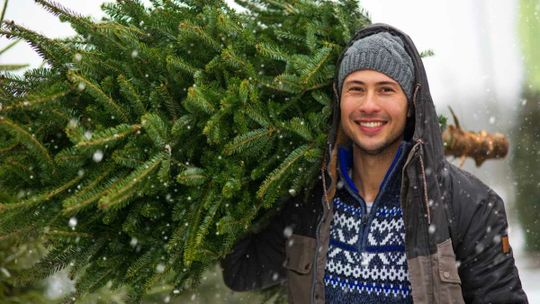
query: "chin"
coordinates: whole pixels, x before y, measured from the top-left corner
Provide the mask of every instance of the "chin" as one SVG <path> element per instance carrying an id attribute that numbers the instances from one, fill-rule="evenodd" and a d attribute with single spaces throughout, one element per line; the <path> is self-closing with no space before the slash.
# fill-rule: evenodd
<path id="1" fill-rule="evenodd" d="M 383 154 L 386 152 L 392 151 L 396 147 L 396 143 L 402 139 L 398 137 L 398 138 L 391 140 L 385 140 L 368 144 L 362 143 L 362 141 L 361 140 L 357 141 L 354 142 L 354 146 L 360 151 L 368 155 L 378 155 Z"/>
<path id="2" fill-rule="evenodd" d="M 384 146 L 367 147 L 359 145 L 356 145 L 359 150 L 369 155 L 378 155 L 385 151 L 388 147 L 389 146 L 382 145 Z"/>

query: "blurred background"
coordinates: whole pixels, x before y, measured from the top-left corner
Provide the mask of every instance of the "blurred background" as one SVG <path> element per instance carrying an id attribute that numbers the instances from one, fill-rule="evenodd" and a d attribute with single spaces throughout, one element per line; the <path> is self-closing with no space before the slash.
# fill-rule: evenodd
<path id="1" fill-rule="evenodd" d="M 510 224 L 509 235 L 524 288 L 531 303 L 540 303 L 540 226 L 537 219 L 540 208 L 540 154 L 539 145 L 540 127 L 537 122 L 540 117 L 540 60 L 536 54 L 540 32 L 540 1 L 522 0 L 479 0 L 475 1 L 457 0 L 432 1 L 424 0 L 366 0 L 360 2 L 374 23 L 383 22 L 396 26 L 411 36 L 419 51 L 432 50 L 434 55 L 424 59 L 433 98 L 438 112 L 449 118 L 449 123 L 453 123 L 447 106 L 452 107 L 464 129 L 477 131 L 500 132 L 510 136 L 510 155 L 503 160 L 489 160 L 477 169 L 472 160 L 466 160 L 464 167 L 490 186 L 504 199 Z M 10 1 L 5 18 L 16 22 L 51 37 L 66 37 L 75 34 L 68 24 L 63 23 L 30 0 Z M 185 300 L 195 303 L 227 303 L 250 302 L 259 296 L 246 294 L 237 295 L 220 287 L 221 274 L 218 269 L 208 274 L 205 292 L 197 291 L 171 301 L 181 303 Z M 41 66 L 42 61 L 32 49 L 22 42 L 0 57 L 0 64 L 29 64 L 29 68 Z M 101 0 L 56 0 L 72 10 L 99 20 L 103 15 L 100 9 Z M 54 298 L 66 292 L 71 288 L 64 277 L 59 275 L 49 279 L 44 287 L 49 297 Z M 161 298 L 156 290 L 156 297 L 147 301 L 170 302 L 170 298 Z M 3 38 L 0 42 L 0 48 L 8 45 L 9 41 Z M 458 165 L 461 160 L 452 160 Z"/>

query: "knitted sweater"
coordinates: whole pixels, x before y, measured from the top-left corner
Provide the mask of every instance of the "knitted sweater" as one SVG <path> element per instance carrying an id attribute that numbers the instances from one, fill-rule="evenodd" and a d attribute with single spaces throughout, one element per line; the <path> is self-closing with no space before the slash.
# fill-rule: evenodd
<path id="1" fill-rule="evenodd" d="M 408 278 L 404 239 L 404 226 L 400 204 L 400 189 L 401 177 L 400 170 L 403 164 L 403 150 L 407 148 L 407 144 L 403 143 L 397 153 L 394 160 L 382 182 L 379 192 L 372 206 L 371 212 L 367 214 L 365 202 L 360 196 L 348 172 L 352 166 L 352 152 L 345 148 L 340 148 L 339 155 L 339 162 L 340 180 L 338 184 L 338 190 L 333 201 L 334 216 L 331 226 L 331 235 L 325 270 L 325 291 L 327 303 L 412 303 Z"/>

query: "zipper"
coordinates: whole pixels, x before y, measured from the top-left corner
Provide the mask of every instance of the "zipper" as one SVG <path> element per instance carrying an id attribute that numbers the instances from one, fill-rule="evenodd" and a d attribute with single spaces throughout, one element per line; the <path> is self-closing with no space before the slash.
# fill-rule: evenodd
<path id="1" fill-rule="evenodd" d="M 360 243 L 358 247 L 356 248 L 359 252 L 360 253 L 363 247 L 364 237 L 364 232 L 366 227 L 366 223 L 369 219 L 371 214 L 367 214 L 367 205 L 362 197 L 357 193 L 351 189 L 349 185 L 345 181 L 344 185 L 351 196 L 360 204 L 360 208 L 362 213 L 359 233 L 361 237 Z M 377 196 L 373 203 L 372 210 L 375 205 L 375 203 L 378 199 L 379 195 L 378 193 Z"/>
<path id="2" fill-rule="evenodd" d="M 395 172 L 397 170 L 398 164 L 403 156 L 401 155 L 402 151 L 399 151 L 400 155 L 397 155 L 398 159 L 393 163 L 390 169 L 386 174 L 383 180 L 383 183 L 380 187 L 376 197 L 372 205 L 371 210 L 368 215 L 367 210 L 367 205 L 362 197 L 357 193 L 353 191 L 347 183 L 343 183 L 349 193 L 359 202 L 362 212 L 362 216 L 359 233 L 361 237 L 359 245 L 357 249 L 359 253 L 362 253 L 366 246 L 368 235 L 366 232 L 366 230 L 371 224 L 375 216 L 375 211 L 381 199 L 381 196 L 389 182 L 392 176 Z M 404 149 L 401 146 L 400 149 Z"/>

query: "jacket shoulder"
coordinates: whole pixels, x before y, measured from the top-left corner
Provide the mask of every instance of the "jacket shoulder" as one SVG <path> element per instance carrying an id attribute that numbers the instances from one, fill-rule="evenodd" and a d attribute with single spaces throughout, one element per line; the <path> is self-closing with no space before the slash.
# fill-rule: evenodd
<path id="1" fill-rule="evenodd" d="M 461 198 L 457 203 L 464 204 L 465 206 L 469 206 L 471 201 L 476 201 L 477 202 L 486 198 L 494 193 L 492 189 L 471 173 L 447 162 L 445 168 L 449 172 L 446 174 L 442 174 L 449 177 L 448 181 L 450 184 L 452 190 L 452 194 Z"/>
<path id="2" fill-rule="evenodd" d="M 472 174 L 449 163 L 445 166 L 444 183 L 448 192 L 448 201 L 450 206 L 452 234 L 456 246 L 465 239 L 465 234 L 469 234 L 473 231 L 482 232 L 486 232 L 487 227 L 500 226 L 506 229 L 507 223 L 504 202 L 496 192 Z"/>
<path id="3" fill-rule="evenodd" d="M 503 244 L 508 241 L 508 224 L 503 200 L 490 188 L 470 173 L 449 164 L 447 168 L 446 181 L 451 193 L 450 204 L 454 216 L 451 218 L 452 240 L 456 257 L 460 264 L 459 271 L 464 299 L 466 303 L 479 301 L 487 303 L 527 303 L 527 298 L 522 289 L 512 252 L 510 247 Z"/>

